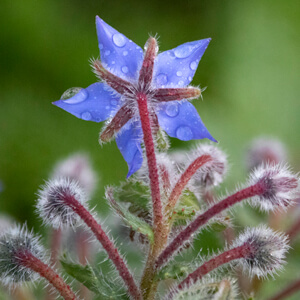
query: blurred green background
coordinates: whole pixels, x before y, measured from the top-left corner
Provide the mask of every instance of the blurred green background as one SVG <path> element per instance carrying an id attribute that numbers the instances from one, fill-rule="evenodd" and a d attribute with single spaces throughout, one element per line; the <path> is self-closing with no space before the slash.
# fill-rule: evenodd
<path id="1" fill-rule="evenodd" d="M 192 83 L 207 88 L 204 94 L 204 101 L 198 100 L 193 101 L 210 132 L 219 142 L 220 147 L 228 153 L 231 166 L 226 188 L 230 189 L 246 177 L 244 165 L 244 149 L 248 142 L 256 136 L 270 135 L 283 141 L 289 150 L 291 163 L 297 172 L 300 168 L 299 120 L 300 108 L 298 97 L 299 81 L 299 39 L 300 5 L 298 0 L 208 1 L 187 0 L 183 1 L 129 1 L 33 0 L 2 0 L 0 13 L 1 67 L 0 75 L 1 85 L 0 134 L 0 177 L 3 187 L 0 197 L 0 213 L 6 212 L 21 222 L 27 220 L 28 224 L 37 228 L 40 223 L 33 210 L 37 188 L 44 182 L 56 161 L 78 151 L 84 151 L 90 154 L 94 167 L 101 176 L 101 184 L 93 200 L 103 215 L 107 209 L 103 202 L 103 187 L 108 184 L 116 184 L 127 175 L 127 167 L 114 142 L 101 147 L 98 143 L 99 124 L 80 120 L 52 105 L 52 101 L 57 100 L 66 89 L 74 86 L 85 87 L 96 81 L 89 65 L 89 58 L 99 56 L 95 26 L 95 15 L 99 16 L 142 47 L 150 34 L 159 34 L 160 51 L 168 50 L 188 41 L 212 37 L 212 41 L 202 59 Z M 172 149 L 192 146 L 193 142 L 186 143 L 172 140 Z"/>

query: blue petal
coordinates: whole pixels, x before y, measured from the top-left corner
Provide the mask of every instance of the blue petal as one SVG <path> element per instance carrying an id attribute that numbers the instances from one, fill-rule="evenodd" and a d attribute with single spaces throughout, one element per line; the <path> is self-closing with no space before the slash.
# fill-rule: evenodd
<path id="1" fill-rule="evenodd" d="M 120 99 L 119 95 L 112 95 L 111 91 L 106 84 L 102 83 L 94 83 L 88 87 L 80 90 L 77 94 L 70 98 L 65 100 L 59 100 L 52 103 L 79 118 L 89 121 L 100 122 L 112 116 L 118 107 Z"/>
<path id="2" fill-rule="evenodd" d="M 200 61 L 211 39 L 210 38 L 197 41 L 186 43 L 179 46 L 171 50 L 166 51 L 159 54 L 155 60 L 154 75 L 154 84 L 158 87 L 180 87 L 187 86 L 191 82 Z"/>
<path id="3" fill-rule="evenodd" d="M 141 126 L 139 121 L 129 121 L 122 129 L 120 133 L 117 135 L 116 140 L 117 145 L 120 151 L 128 165 L 129 171 L 127 175 L 127 179 L 129 177 L 138 170 L 139 170 L 142 165 L 143 159 L 141 144 L 142 136 L 143 136 Z"/>
<path id="4" fill-rule="evenodd" d="M 181 102 L 175 101 L 165 103 L 161 103 L 156 111 L 159 123 L 163 130 L 165 130 L 169 136 L 177 138 L 181 140 L 186 141 L 194 139 L 200 139 L 207 138 L 215 142 L 217 142 L 211 135 L 206 128 L 194 106 L 188 101 Z"/>
<path id="5" fill-rule="evenodd" d="M 101 56 L 101 60 L 106 68 L 107 68 L 113 73 L 118 76 L 128 80 L 132 79 L 135 80 L 138 78 L 138 72 L 141 66 L 143 58 L 143 50 L 138 46 L 126 37 L 107 24 L 101 19 L 97 15 L 96 20 L 96 26 L 100 52 Z"/>

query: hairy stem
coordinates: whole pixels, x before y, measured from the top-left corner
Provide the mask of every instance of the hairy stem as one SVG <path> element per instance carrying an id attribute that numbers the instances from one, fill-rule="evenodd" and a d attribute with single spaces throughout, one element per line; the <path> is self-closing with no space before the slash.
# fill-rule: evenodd
<path id="1" fill-rule="evenodd" d="M 180 290 L 187 286 L 194 283 L 213 270 L 233 260 L 239 259 L 244 257 L 248 254 L 251 247 L 248 243 L 246 243 L 241 246 L 228 250 L 213 258 L 206 262 L 198 268 L 192 273 L 187 276 L 178 286 L 179 291 Z"/>
<path id="2" fill-rule="evenodd" d="M 135 299 L 142 299 L 142 295 L 141 295 L 140 291 L 134 281 L 133 277 L 123 259 L 119 253 L 118 250 L 110 239 L 106 234 L 102 228 L 86 208 L 81 204 L 72 196 L 64 198 L 66 203 L 74 212 L 78 214 L 85 223 L 92 231 L 96 237 L 108 254 L 109 257 L 115 265 L 120 275 L 124 281 L 126 285 L 131 296 Z"/>
<path id="3" fill-rule="evenodd" d="M 151 284 L 155 272 L 154 267 L 154 263 L 161 250 L 165 245 L 167 240 L 167 236 L 164 229 L 164 221 L 162 211 L 162 207 L 159 183 L 158 169 L 157 164 L 153 139 L 151 126 L 150 117 L 148 109 L 147 99 L 146 95 L 141 93 L 137 95 L 137 99 L 142 127 L 144 138 L 144 143 L 146 152 L 149 174 L 151 193 L 152 198 L 153 214 L 154 246 L 149 248 L 149 253 L 144 273 L 141 284 L 145 299 L 146 299 L 151 291 Z"/>
<path id="4" fill-rule="evenodd" d="M 18 256 L 21 261 L 21 264 L 26 267 L 40 274 L 40 276 L 45 278 L 52 286 L 56 288 L 56 289 L 65 300 L 76 300 L 77 298 L 75 294 L 62 278 L 52 269 L 46 264 L 41 261 L 37 258 L 30 252 L 26 251 L 28 252 L 23 253 L 19 253 Z"/>
<path id="5" fill-rule="evenodd" d="M 208 162 L 212 160 L 211 156 L 209 155 L 202 155 L 194 160 L 182 174 L 172 191 L 168 200 L 168 204 L 166 206 L 165 211 L 167 214 L 171 213 L 183 191 L 187 184 L 198 169 L 204 165 Z"/>
<path id="6" fill-rule="evenodd" d="M 207 223 L 210 219 L 237 203 L 243 200 L 253 196 L 261 194 L 265 190 L 264 186 L 259 183 L 256 184 L 237 192 L 221 201 L 210 208 L 207 211 L 200 215 L 182 231 L 180 232 L 168 246 L 160 255 L 156 262 L 156 268 L 161 267 L 164 263 L 170 259 L 170 258 L 184 243 L 186 241 L 202 226 Z"/>

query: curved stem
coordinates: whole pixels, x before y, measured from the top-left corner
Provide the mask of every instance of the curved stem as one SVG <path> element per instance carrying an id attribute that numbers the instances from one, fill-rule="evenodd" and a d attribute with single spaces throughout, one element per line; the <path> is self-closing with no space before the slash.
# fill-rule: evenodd
<path id="1" fill-rule="evenodd" d="M 109 257 L 115 265 L 120 275 L 124 281 L 126 285 L 131 296 L 135 299 L 142 299 L 141 293 L 134 281 L 133 277 L 123 259 L 119 253 L 118 250 L 110 239 L 106 234 L 102 228 L 86 208 L 75 199 L 75 198 L 71 196 L 64 199 L 67 205 L 75 211 L 85 223 L 92 231 L 96 237 L 108 254 Z"/>
<path id="2" fill-rule="evenodd" d="M 256 184 L 237 192 L 221 201 L 210 208 L 207 211 L 200 215 L 175 237 L 174 239 L 162 253 L 161 253 L 156 262 L 156 268 L 161 267 L 165 262 L 169 260 L 172 255 L 183 245 L 185 241 L 189 239 L 199 228 L 205 224 L 212 218 L 218 214 L 239 202 L 250 197 L 261 194 L 264 190 L 264 187 L 259 183 Z"/>
<path id="3" fill-rule="evenodd" d="M 53 285 L 60 294 L 65 300 L 76 300 L 77 298 L 75 294 L 62 278 L 52 269 L 46 264 L 44 263 L 36 257 L 31 253 L 29 252 L 25 252 L 27 253 L 19 253 L 18 257 L 21 261 L 22 265 L 38 273 L 40 276 L 45 278 L 52 285 Z"/>

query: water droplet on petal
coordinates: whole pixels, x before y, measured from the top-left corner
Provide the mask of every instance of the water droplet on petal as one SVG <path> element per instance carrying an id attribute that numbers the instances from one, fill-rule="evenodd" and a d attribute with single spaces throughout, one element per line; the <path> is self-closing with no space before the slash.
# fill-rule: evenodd
<path id="1" fill-rule="evenodd" d="M 118 103 L 118 101 L 113 99 L 113 100 L 110 101 L 110 103 L 112 106 L 116 106 Z"/>
<path id="2" fill-rule="evenodd" d="M 193 50 L 193 47 L 189 45 L 183 45 L 181 46 L 180 46 L 175 49 L 174 48 L 174 53 L 177 58 L 186 58 L 190 56 Z"/>
<path id="3" fill-rule="evenodd" d="M 112 61 L 111 64 L 115 64 L 115 61 Z"/>
<path id="4" fill-rule="evenodd" d="M 190 75 L 188 78 L 189 81 L 192 81 L 192 77 Z"/>
<path id="5" fill-rule="evenodd" d="M 123 66 L 121 69 L 123 73 L 127 74 L 128 72 L 128 67 L 127 66 Z"/>
<path id="6" fill-rule="evenodd" d="M 102 50 L 103 48 L 103 44 L 101 43 L 99 43 L 99 49 Z"/>
<path id="7" fill-rule="evenodd" d="M 106 50 L 104 53 L 105 57 L 106 56 L 110 55 L 110 50 Z"/>
<path id="8" fill-rule="evenodd" d="M 104 108 L 107 110 L 111 109 L 110 108 L 110 106 L 108 105 Z"/>
<path id="9" fill-rule="evenodd" d="M 118 33 L 117 33 L 113 35 L 113 43 L 118 47 L 124 47 L 126 43 L 126 39 L 122 34 Z"/>
<path id="10" fill-rule="evenodd" d="M 184 82 L 183 81 L 179 81 L 178 84 L 180 86 L 184 86 Z"/>
<path id="11" fill-rule="evenodd" d="M 191 129 L 189 128 L 191 127 L 185 126 L 181 126 L 177 128 L 176 133 L 176 137 L 181 140 L 186 141 L 191 140 L 193 137 L 193 133 Z"/>
<path id="12" fill-rule="evenodd" d="M 127 56 L 128 55 L 128 51 L 123 51 L 123 56 Z"/>
<path id="13" fill-rule="evenodd" d="M 178 77 L 182 76 L 182 72 L 181 71 L 177 71 L 176 74 Z"/>
<path id="14" fill-rule="evenodd" d="M 165 111 L 168 116 L 171 117 L 176 117 L 179 113 L 179 104 L 175 102 L 176 103 L 169 103 L 166 107 Z"/>
<path id="15" fill-rule="evenodd" d="M 158 74 L 156 77 L 156 81 L 157 85 L 162 86 L 160 85 L 164 85 L 168 82 L 168 78 L 166 74 L 162 73 Z"/>
<path id="16" fill-rule="evenodd" d="M 197 68 L 197 63 L 198 62 L 194 61 L 190 63 L 190 69 L 192 70 L 196 70 Z"/>
<path id="17" fill-rule="evenodd" d="M 87 121 L 92 119 L 92 116 L 90 112 L 87 111 L 81 114 L 81 118 L 84 120 L 88 120 Z"/>
<path id="18" fill-rule="evenodd" d="M 72 88 L 71 88 L 65 91 L 61 97 L 61 101 L 62 100 L 65 102 L 63 103 L 72 104 L 76 104 L 82 102 L 87 99 L 88 95 L 88 94 L 87 90 L 82 88 L 76 87 Z"/>

